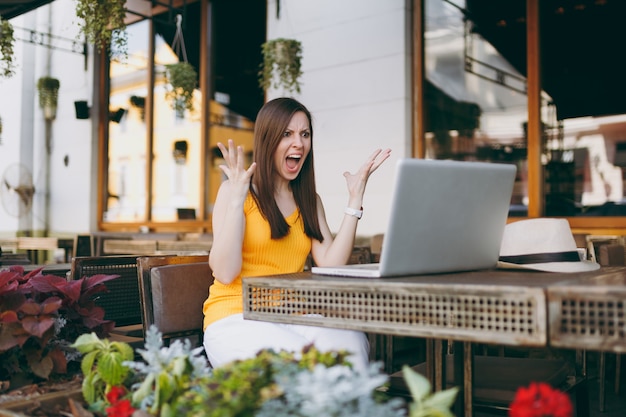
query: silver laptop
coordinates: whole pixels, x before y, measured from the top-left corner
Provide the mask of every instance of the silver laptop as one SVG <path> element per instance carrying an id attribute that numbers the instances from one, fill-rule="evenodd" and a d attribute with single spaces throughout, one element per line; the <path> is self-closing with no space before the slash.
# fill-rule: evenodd
<path id="1" fill-rule="evenodd" d="M 507 218 L 516 171 L 515 165 L 480 162 L 467 162 L 443 160 L 402 159 L 397 162 L 390 217 L 384 237 L 379 264 L 358 264 L 333 267 L 313 267 L 311 271 L 315 274 L 351 277 L 376 278 L 487 269 L 496 267 L 503 233 Z"/>

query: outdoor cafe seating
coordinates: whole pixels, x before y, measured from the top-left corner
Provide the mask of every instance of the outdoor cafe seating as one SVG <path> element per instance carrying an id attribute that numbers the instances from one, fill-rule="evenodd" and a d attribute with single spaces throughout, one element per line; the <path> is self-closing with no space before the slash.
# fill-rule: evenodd
<path id="1" fill-rule="evenodd" d="M 147 254 L 123 254 L 73 257 L 68 275 L 68 279 L 97 274 L 117 274 L 121 277 L 108 283 L 110 294 L 102 295 L 97 301 L 105 308 L 106 318 L 117 321 L 113 337 L 141 347 L 145 331 L 153 323 L 163 332 L 166 343 L 176 338 L 189 338 L 196 347 L 202 345 L 202 321 L 201 306 L 208 293 L 211 277 L 207 254 L 191 255 L 172 253 L 161 255 L 154 251 Z M 571 393 L 578 410 L 576 416 L 587 416 L 589 389 L 588 370 L 581 368 L 586 364 L 557 357 L 531 357 L 526 354 L 511 356 L 493 346 L 474 345 L 473 349 L 475 373 L 474 394 L 475 409 L 504 413 L 517 388 L 531 381 L 542 380 Z M 425 339 L 393 335 L 382 335 L 368 332 L 372 347 L 372 360 L 383 360 L 390 377 L 390 392 L 394 395 L 406 395 L 406 387 L 399 371 L 405 362 L 421 373 L 426 374 L 423 349 Z M 625 247 L 622 241 L 589 238 L 583 241 L 595 243 L 586 247 L 602 266 L 624 265 Z M 354 249 L 350 263 L 371 263 L 384 237 L 377 235 L 373 247 L 361 241 Z M 452 384 L 461 367 L 450 353 L 445 357 L 443 370 L 447 384 Z M 599 372 L 600 399 L 599 408 L 604 408 L 606 370 L 601 368 Z M 615 389 L 619 389 L 620 355 L 616 354 Z M 461 344 L 449 342 L 447 352 L 463 348 Z M 603 359 L 598 366 L 604 366 L 606 354 L 601 353 Z M 25 265 L 32 270 L 38 265 Z M 490 349 L 496 349 L 496 354 L 490 353 Z M 12 257 L 13 253 L 2 255 Z"/>

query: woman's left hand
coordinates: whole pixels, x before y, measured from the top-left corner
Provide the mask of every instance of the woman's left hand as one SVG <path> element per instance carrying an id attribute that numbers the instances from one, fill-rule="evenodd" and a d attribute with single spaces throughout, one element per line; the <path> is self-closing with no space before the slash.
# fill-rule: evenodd
<path id="1" fill-rule="evenodd" d="M 378 149 L 372 153 L 368 159 L 354 175 L 347 171 L 343 174 L 346 179 L 351 201 L 354 197 L 362 202 L 362 199 L 369 176 L 390 156 L 391 150 L 387 149 L 384 150 Z"/>

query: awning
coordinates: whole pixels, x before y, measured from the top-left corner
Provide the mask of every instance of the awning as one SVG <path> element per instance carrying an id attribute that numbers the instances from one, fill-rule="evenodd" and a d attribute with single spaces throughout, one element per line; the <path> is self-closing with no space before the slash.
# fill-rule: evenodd
<path id="1" fill-rule="evenodd" d="M 0 16 L 6 20 L 11 19 L 25 13 L 52 2 L 54 0 L 0 0 Z"/>

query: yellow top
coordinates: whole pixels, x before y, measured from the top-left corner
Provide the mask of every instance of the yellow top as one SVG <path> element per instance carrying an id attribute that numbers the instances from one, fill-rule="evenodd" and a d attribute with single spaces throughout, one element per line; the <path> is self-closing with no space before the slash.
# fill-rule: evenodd
<path id="1" fill-rule="evenodd" d="M 287 236 L 277 240 L 271 239 L 271 232 L 269 223 L 262 215 L 253 197 L 248 193 L 244 206 L 244 214 L 246 223 L 242 248 L 242 269 L 240 275 L 231 283 L 227 285 L 221 283 L 216 279 L 210 288 L 210 295 L 203 305 L 204 321 L 204 328 L 216 321 L 231 315 L 243 312 L 243 304 L 242 277 L 253 277 L 282 274 L 299 272 L 303 271 L 307 257 L 311 249 L 311 239 L 304 233 L 304 223 L 298 208 L 285 219 L 291 228 Z"/>

